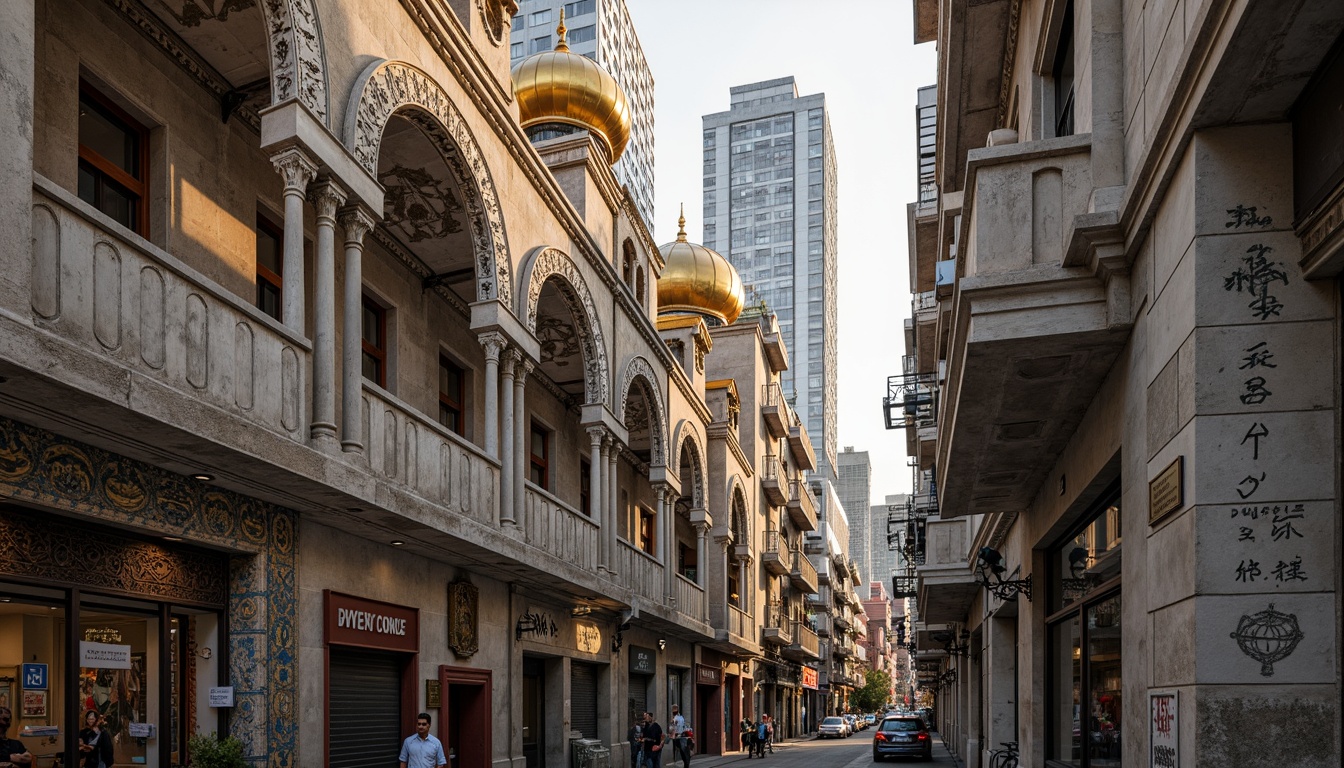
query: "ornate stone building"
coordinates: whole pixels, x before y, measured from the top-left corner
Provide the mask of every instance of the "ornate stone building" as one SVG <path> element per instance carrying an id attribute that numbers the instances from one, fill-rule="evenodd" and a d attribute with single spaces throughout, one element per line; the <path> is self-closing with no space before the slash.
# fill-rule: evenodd
<path id="1" fill-rule="evenodd" d="M 910 207 L 911 275 L 916 296 L 903 375 L 894 390 L 920 478 L 914 502 L 928 511 L 919 557 L 917 644 L 922 695 L 936 701 L 939 731 L 968 765 L 985 765 L 991 748 L 1017 740 L 1023 765 L 1092 767 L 1128 765 L 1334 766 L 1340 756 L 1340 439 L 1342 207 L 1344 167 L 1339 95 L 1344 92 L 1344 6 L 1336 2 L 965 0 L 914 2 L 915 42 L 937 42 L 939 63 L 936 99 L 920 93 L 921 127 L 932 130 L 919 201 Z"/>
<path id="2" fill-rule="evenodd" d="M 0 230 L 6 233 L 0 300 L 0 666 L 38 665 L 0 688 L 15 709 L 15 728 L 57 725 L 54 743 L 41 730 L 23 736 L 48 768 L 53 751 L 72 753 L 83 709 L 108 713 L 121 764 L 182 765 L 189 736 L 214 730 L 239 737 L 249 763 L 274 766 L 392 764 L 417 712 L 426 710 L 458 767 L 568 765 L 575 731 L 624 755 L 624 733 L 634 712 L 682 705 L 705 753 L 737 749 L 735 719 L 767 710 L 799 732 L 819 652 L 807 618 L 818 578 L 800 548 L 817 515 L 798 474 L 816 466 L 806 432 L 777 395 L 789 360 L 773 317 L 739 318 L 742 285 L 730 268 L 676 290 L 712 250 L 656 245 L 611 171 L 630 131 L 623 93 L 598 65 L 559 46 L 509 66 L 510 0 L 71 0 L 20 0 L 1 5 Z"/>

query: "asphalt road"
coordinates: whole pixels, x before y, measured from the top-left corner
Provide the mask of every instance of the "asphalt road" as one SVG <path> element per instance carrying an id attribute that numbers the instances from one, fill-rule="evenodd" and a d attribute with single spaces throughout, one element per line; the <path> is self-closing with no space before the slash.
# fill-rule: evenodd
<path id="1" fill-rule="evenodd" d="M 824 768 L 869 768 L 875 765 L 872 755 L 872 732 L 871 728 L 844 739 L 825 739 L 795 740 L 776 745 L 774 754 L 767 753 L 764 759 L 750 758 L 740 755 L 729 755 L 721 757 L 695 756 L 691 762 L 691 768 L 714 768 L 731 764 L 733 768 Z M 952 768 L 960 764 L 950 755 L 937 733 L 933 733 L 933 759 L 931 763 L 917 760 L 891 759 L 881 762 L 882 766 L 908 765 L 915 766 L 937 766 L 941 768 Z M 682 768 L 680 762 L 663 762 L 662 768 Z"/>

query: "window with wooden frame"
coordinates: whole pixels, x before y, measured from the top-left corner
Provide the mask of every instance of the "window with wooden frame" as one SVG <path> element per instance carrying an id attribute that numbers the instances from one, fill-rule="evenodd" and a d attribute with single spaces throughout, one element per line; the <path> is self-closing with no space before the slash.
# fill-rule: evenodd
<path id="1" fill-rule="evenodd" d="M 549 490 L 549 431 L 535 422 L 531 423 L 529 446 L 530 460 L 529 480 L 535 485 L 545 490 Z"/>
<path id="2" fill-rule="evenodd" d="M 1075 88 L 1074 71 L 1074 6 L 1071 0 L 1066 4 L 1058 40 L 1055 60 L 1051 72 L 1054 85 L 1055 107 L 1055 136 L 1059 137 L 1073 135 L 1075 130 L 1074 109 Z"/>
<path id="3" fill-rule="evenodd" d="M 638 546 L 645 554 L 655 555 L 656 539 L 656 514 L 653 510 L 643 507 L 638 507 Z"/>
<path id="4" fill-rule="evenodd" d="M 591 462 L 586 458 L 580 456 L 580 512 L 585 515 L 590 515 L 591 511 L 591 495 L 592 491 L 591 482 Z"/>
<path id="5" fill-rule="evenodd" d="M 364 377 L 381 387 L 386 387 L 387 354 L 386 309 L 365 294 L 362 303 L 362 371 Z"/>
<path id="6" fill-rule="evenodd" d="M 256 305 L 261 311 L 277 320 L 281 320 L 282 308 L 282 273 L 283 231 L 280 227 L 258 212 L 256 220 L 256 260 L 255 271 L 256 293 Z"/>
<path id="7" fill-rule="evenodd" d="M 439 424 L 460 435 L 465 435 L 466 374 L 464 370 L 445 355 L 439 354 Z"/>
<path id="8" fill-rule="evenodd" d="M 148 234 L 147 186 L 148 170 L 148 130 L 118 106 L 81 79 L 79 86 L 78 113 L 78 197 L 129 229 L 143 236 Z"/>

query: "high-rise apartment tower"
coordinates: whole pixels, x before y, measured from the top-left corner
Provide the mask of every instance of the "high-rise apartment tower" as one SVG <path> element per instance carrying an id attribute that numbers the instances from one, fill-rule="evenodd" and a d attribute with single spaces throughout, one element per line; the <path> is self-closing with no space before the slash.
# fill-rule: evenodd
<path id="1" fill-rule="evenodd" d="M 510 56 L 512 66 L 531 54 L 552 50 L 557 42 L 556 31 L 563 8 L 567 33 L 567 44 L 572 52 L 587 56 L 603 66 L 617 81 L 626 94 L 631 109 L 631 136 L 624 153 L 613 167 L 618 180 L 629 188 L 631 196 L 651 234 L 654 230 L 654 81 L 624 0 L 520 0 L 518 12 L 512 19 Z"/>
<path id="2" fill-rule="evenodd" d="M 803 419 L 818 456 L 819 474 L 833 480 L 836 452 L 837 286 L 836 160 L 823 93 L 800 97 L 793 76 L 730 88 L 730 110 L 703 116 L 704 244 L 729 257 L 745 283 L 748 304 L 765 301 L 776 313 L 794 363 L 782 378 L 786 394 L 795 394 L 794 407 Z"/>
<path id="3" fill-rule="evenodd" d="M 885 528 L 885 516 L 876 518 L 871 515 L 871 483 L 872 469 L 869 453 L 865 451 L 854 451 L 853 446 L 847 446 L 837 457 L 837 475 L 836 490 L 850 522 L 850 555 L 860 568 L 864 582 L 881 578 L 883 574 L 875 572 L 875 559 L 873 526 L 878 519 Z"/>

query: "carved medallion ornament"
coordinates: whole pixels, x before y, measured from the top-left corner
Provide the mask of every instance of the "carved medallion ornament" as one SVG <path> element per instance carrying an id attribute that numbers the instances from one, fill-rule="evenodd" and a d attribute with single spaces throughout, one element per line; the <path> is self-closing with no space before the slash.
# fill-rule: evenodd
<path id="1" fill-rule="evenodd" d="M 376 177 L 380 144 L 387 121 L 396 113 L 417 125 L 438 150 L 457 181 L 471 234 L 477 280 L 477 301 L 497 299 L 506 304 L 511 304 L 511 276 L 510 261 L 499 199 L 479 146 L 468 130 L 459 112 L 442 88 L 428 75 L 407 63 L 383 60 L 370 65 L 356 82 L 351 101 L 358 106 L 348 112 L 344 134 L 346 146 L 369 173 Z"/>
<path id="2" fill-rule="evenodd" d="M 475 654 L 479 649 L 478 616 L 479 589 L 464 576 L 448 585 L 448 645 L 459 658 L 467 658 Z"/>
<path id="3" fill-rule="evenodd" d="M 499 46 L 509 39 L 511 28 L 512 18 L 518 11 L 518 2 L 514 0 L 476 0 L 476 4 L 482 17 L 487 36 L 494 45 Z"/>
<path id="4" fill-rule="evenodd" d="M 0 514 L 0 572 L 10 577 L 48 580 L 147 595 L 158 599 L 227 606 L 232 679 L 252 681 L 237 693 L 230 731 L 242 741 L 248 761 L 274 768 L 292 768 L 297 757 L 296 515 L 291 511 L 226 490 L 208 486 L 142 462 L 124 457 L 0 416 L 0 497 L 117 527 L 135 529 L 153 537 L 170 535 L 236 554 L 213 555 L 189 552 L 111 532 L 90 535 L 90 528 L 15 507 Z"/>
<path id="5" fill-rule="evenodd" d="M 645 399 L 653 410 L 653 414 L 646 414 L 651 430 L 650 446 L 651 450 L 650 461 L 652 466 L 664 466 L 666 462 L 666 448 L 664 427 L 666 410 L 661 392 L 653 383 L 659 380 L 651 364 L 643 356 L 636 356 L 627 364 L 620 392 L 623 396 L 620 417 L 629 430 L 631 426 L 630 417 L 626 411 L 631 402 L 632 389 L 637 378 L 642 378 L 645 392 Z"/>
<path id="6" fill-rule="evenodd" d="M 572 260 L 563 252 L 553 248 L 542 248 L 533 255 L 523 272 L 527 282 L 526 307 L 520 308 L 530 331 L 537 334 L 539 301 L 544 284 L 551 278 L 557 278 L 558 293 L 567 306 L 574 320 L 582 349 L 585 369 L 585 395 L 588 403 L 609 403 L 609 368 L 606 356 L 606 349 L 594 302 L 585 282 Z"/>

